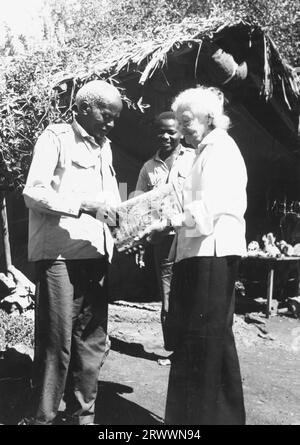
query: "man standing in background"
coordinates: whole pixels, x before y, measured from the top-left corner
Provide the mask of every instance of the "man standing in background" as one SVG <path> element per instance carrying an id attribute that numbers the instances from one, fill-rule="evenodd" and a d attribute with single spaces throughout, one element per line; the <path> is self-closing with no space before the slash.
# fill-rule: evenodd
<path id="1" fill-rule="evenodd" d="M 158 115 L 155 121 L 155 130 L 157 145 L 157 150 L 154 156 L 143 165 L 139 175 L 136 187 L 136 194 L 146 192 L 170 182 L 172 182 L 177 189 L 181 188 L 184 181 L 191 169 L 195 156 L 193 148 L 183 147 L 180 142 L 182 136 L 178 131 L 176 124 L 175 116 L 172 111 L 167 111 Z M 167 327 L 165 323 L 169 305 L 169 297 L 172 274 L 173 261 L 169 256 L 170 250 L 174 237 L 174 232 L 172 231 L 165 236 L 161 238 L 159 243 L 153 244 L 155 268 L 160 296 L 162 303 L 161 319 L 165 349 L 170 351 L 169 342 L 169 335 Z M 163 363 L 169 364 L 169 359 Z"/>

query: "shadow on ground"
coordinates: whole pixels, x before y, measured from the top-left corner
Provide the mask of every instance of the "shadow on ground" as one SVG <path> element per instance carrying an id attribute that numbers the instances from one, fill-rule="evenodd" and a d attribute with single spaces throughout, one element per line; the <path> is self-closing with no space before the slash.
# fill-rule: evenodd
<path id="1" fill-rule="evenodd" d="M 117 352 L 119 352 L 133 357 L 142 358 L 153 361 L 157 361 L 159 359 L 163 359 L 167 357 L 165 355 L 161 355 L 151 352 L 152 353 L 145 351 L 144 347 L 141 343 L 126 342 L 115 337 L 110 337 L 111 345 L 111 349 Z"/>
<path id="2" fill-rule="evenodd" d="M 96 403 L 96 411 L 95 422 L 102 425 L 157 425 L 162 424 L 162 419 L 157 416 L 153 413 L 135 403 L 124 398 L 121 394 L 128 394 L 133 393 L 133 388 L 128 386 L 112 382 L 106 382 L 100 381 L 98 386 L 99 391 Z M 16 379 L 8 381 L 8 380 L 0 382 L 0 424 L 5 425 L 16 425 L 20 419 L 26 415 L 27 408 L 27 402 L 30 397 L 30 389 L 29 382 L 24 379 Z M 62 415 L 62 411 L 58 414 Z"/>
<path id="3" fill-rule="evenodd" d="M 30 378 L 32 363 L 32 361 L 28 355 L 20 353 L 12 348 L 10 348 L 0 353 L 0 424 L 15 424 L 24 414 L 27 408 L 27 403 L 29 399 L 31 390 L 30 385 Z"/>
<path id="4" fill-rule="evenodd" d="M 153 413 L 145 409 L 133 402 L 122 397 L 122 394 L 126 394 L 133 393 L 133 388 L 128 386 L 112 382 L 100 381 L 98 386 L 99 390 L 96 405 L 96 415 L 95 422 L 104 425 L 157 425 L 162 424 L 162 419 L 161 419 Z"/>
<path id="5" fill-rule="evenodd" d="M 31 392 L 30 380 L 31 362 L 28 356 L 12 351 L 13 353 L 2 355 L 0 362 L 0 424 L 5 425 L 16 425 L 20 419 L 27 415 L 30 410 Z M 135 391 L 131 386 L 108 381 L 99 381 L 98 386 L 98 397 L 96 403 L 96 415 L 95 422 L 104 425 L 157 425 L 162 423 L 162 419 L 158 416 L 146 409 L 122 396 L 122 395 L 131 394 Z M 112 349 L 123 354 L 154 361 L 161 357 L 153 353 L 148 353 L 144 350 L 142 345 L 137 343 L 128 343 L 112 338 Z M 60 412 L 58 417 L 62 416 L 62 412 Z M 60 424 L 59 419 L 57 424 Z"/>
<path id="6" fill-rule="evenodd" d="M 0 424 L 9 425 L 16 425 L 19 420 L 27 414 L 28 405 L 28 401 L 30 398 L 31 389 L 30 386 L 30 380 L 27 378 L 4 378 L 0 380 Z"/>

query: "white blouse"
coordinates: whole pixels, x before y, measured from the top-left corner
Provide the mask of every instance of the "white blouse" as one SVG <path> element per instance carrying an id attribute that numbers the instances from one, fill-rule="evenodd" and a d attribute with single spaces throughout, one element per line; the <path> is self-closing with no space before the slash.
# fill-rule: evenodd
<path id="1" fill-rule="evenodd" d="M 234 140 L 222 129 L 213 129 L 203 140 L 196 151 L 196 158 L 192 169 L 183 186 L 183 207 L 182 224 L 178 229 L 173 248 L 176 262 L 186 258 L 201 256 L 215 256 L 244 255 L 246 251 L 245 228 L 244 214 L 247 206 L 246 186 L 247 182 L 247 172 L 243 158 Z"/>

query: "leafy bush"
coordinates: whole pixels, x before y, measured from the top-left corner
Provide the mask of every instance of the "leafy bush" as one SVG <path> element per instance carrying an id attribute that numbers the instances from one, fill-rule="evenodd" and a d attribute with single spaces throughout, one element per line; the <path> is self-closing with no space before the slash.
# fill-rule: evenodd
<path id="1" fill-rule="evenodd" d="M 0 350 L 5 350 L 6 348 L 21 344 L 30 348 L 34 348 L 34 321 L 30 318 L 23 315 L 17 315 L 13 316 L 9 315 L 4 311 L 0 309 L 0 331 L 2 334 L 0 337 Z"/>
<path id="2" fill-rule="evenodd" d="M 30 161 L 33 146 L 38 136 L 49 123 L 60 119 L 60 114 L 56 106 L 56 101 L 54 93 L 50 87 L 46 70 L 46 62 L 41 54 L 13 59 L 5 72 L 0 88 L 0 144 L 1 148 L 0 157 L 0 189 L 8 189 L 12 188 L 18 190 L 23 186 Z"/>

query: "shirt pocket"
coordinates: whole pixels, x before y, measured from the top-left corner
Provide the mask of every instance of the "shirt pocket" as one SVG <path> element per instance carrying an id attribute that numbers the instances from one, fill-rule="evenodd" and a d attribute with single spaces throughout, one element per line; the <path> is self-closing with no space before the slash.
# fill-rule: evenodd
<path id="1" fill-rule="evenodd" d="M 69 179 L 71 187 L 74 192 L 83 193 L 94 194 L 95 190 L 99 189 L 100 174 L 97 170 L 96 161 L 92 159 L 76 156 L 72 156 L 71 161 L 71 165 Z"/>
<path id="2" fill-rule="evenodd" d="M 72 150 L 69 151 L 70 155 L 70 159 L 73 167 L 80 169 L 87 169 L 95 167 L 98 161 L 97 154 L 90 151 L 83 142 L 82 142 L 75 145 Z"/>
<path id="3" fill-rule="evenodd" d="M 178 166 L 177 175 L 177 179 L 178 185 L 181 189 L 182 188 L 184 183 L 189 176 L 190 176 L 192 168 L 192 165 L 188 160 L 184 163 L 180 163 L 182 164 Z"/>
<path id="4" fill-rule="evenodd" d="M 152 172 L 148 172 L 148 175 L 147 188 L 149 192 L 151 190 L 158 185 L 157 175 L 156 175 Z"/>
<path id="5" fill-rule="evenodd" d="M 148 173 L 149 177 L 149 181 L 148 186 L 149 190 L 162 186 L 166 184 L 169 176 L 169 172 L 167 172 L 159 168 L 155 168 L 154 172 L 150 172 Z"/>
<path id="6" fill-rule="evenodd" d="M 176 179 L 177 185 L 179 189 L 182 189 L 185 181 L 188 175 L 187 171 L 178 171 L 177 177 Z"/>
<path id="7" fill-rule="evenodd" d="M 84 169 L 95 168 L 96 164 L 96 163 L 94 160 L 90 159 L 86 159 L 78 157 L 72 157 L 71 161 L 73 166 L 78 169 Z"/>
<path id="8" fill-rule="evenodd" d="M 189 162 L 185 162 L 185 163 L 179 166 L 178 169 L 178 177 L 185 179 L 190 174 L 192 166 Z"/>

